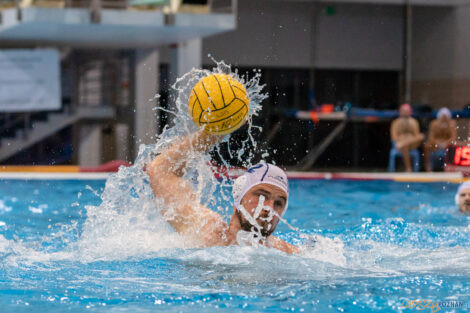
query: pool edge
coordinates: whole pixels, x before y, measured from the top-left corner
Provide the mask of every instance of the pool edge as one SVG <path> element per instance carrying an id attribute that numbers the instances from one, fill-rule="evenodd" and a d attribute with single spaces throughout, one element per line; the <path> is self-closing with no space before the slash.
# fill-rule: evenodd
<path id="1" fill-rule="evenodd" d="M 304 180 L 341 180 L 362 181 L 381 180 L 401 182 L 446 182 L 459 183 L 465 180 L 470 180 L 470 178 L 465 178 L 460 172 L 418 173 L 397 173 L 379 172 L 371 173 L 357 172 L 353 173 L 343 172 L 300 172 L 288 171 L 287 175 L 289 179 Z M 102 180 L 107 179 L 112 172 L 88 172 L 84 173 L 76 172 L 31 172 L 27 171 L 21 172 L 0 172 L 0 180 L 5 179 L 40 180 L 59 180 L 63 179 L 96 180 Z M 240 170 L 237 174 L 232 176 L 239 176 Z"/>

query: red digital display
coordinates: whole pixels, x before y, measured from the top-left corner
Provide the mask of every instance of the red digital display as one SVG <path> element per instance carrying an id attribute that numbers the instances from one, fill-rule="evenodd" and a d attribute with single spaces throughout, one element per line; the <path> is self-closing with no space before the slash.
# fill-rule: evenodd
<path id="1" fill-rule="evenodd" d="M 470 146 L 457 146 L 456 148 L 455 146 L 453 161 L 452 163 L 455 165 L 464 166 L 470 166 Z"/>

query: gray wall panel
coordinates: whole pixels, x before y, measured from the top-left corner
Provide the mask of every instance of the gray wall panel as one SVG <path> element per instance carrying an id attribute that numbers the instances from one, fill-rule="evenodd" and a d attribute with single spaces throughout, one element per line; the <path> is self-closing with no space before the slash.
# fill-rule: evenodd
<path id="1" fill-rule="evenodd" d="M 204 39 L 204 64 L 211 64 L 206 54 L 211 53 L 217 60 L 222 59 L 232 64 L 242 66 L 311 67 L 316 59 L 316 66 L 322 68 L 365 69 L 402 69 L 403 36 L 403 9 L 398 6 L 384 6 L 357 4 L 335 4 L 336 14 L 332 16 L 324 15 L 324 4 L 318 5 L 317 14 L 317 48 L 313 51 L 313 10 L 311 2 L 252 1 L 241 0 L 239 4 L 238 30 Z"/>
<path id="2" fill-rule="evenodd" d="M 401 70 L 403 62 L 403 35 L 404 29 L 403 8 L 396 6 L 354 5 L 336 5 L 336 15 L 328 16 L 319 11 L 318 15 L 316 66 L 322 68 L 376 69 Z"/>
<path id="3" fill-rule="evenodd" d="M 239 10 L 237 30 L 205 39 L 203 46 L 205 58 L 203 63 L 210 64 L 207 54 L 212 54 L 217 60 L 222 59 L 235 65 L 258 66 L 305 67 L 310 65 L 310 56 L 311 36 L 310 29 L 311 17 L 310 13 L 311 3 L 293 3 L 270 1 L 258 1 L 240 0 L 239 5 Z"/>
<path id="4" fill-rule="evenodd" d="M 451 9 L 435 8 L 415 8 L 413 16 L 413 45 L 412 80 L 419 80 L 433 78 L 452 78 L 454 70 L 456 37 L 458 37 L 456 25 L 457 25 L 455 11 Z"/>

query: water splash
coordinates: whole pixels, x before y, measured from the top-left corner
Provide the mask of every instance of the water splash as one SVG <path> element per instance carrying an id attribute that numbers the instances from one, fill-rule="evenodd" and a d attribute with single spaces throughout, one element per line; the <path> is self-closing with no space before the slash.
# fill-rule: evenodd
<path id="1" fill-rule="evenodd" d="M 127 168 L 121 167 L 118 172 L 108 178 L 104 191 L 101 195 L 102 203 L 98 206 L 86 206 L 87 216 L 79 240 L 70 248 L 80 252 L 82 261 L 101 259 L 113 259 L 150 253 L 166 248 L 189 248 L 195 244 L 173 231 L 159 213 L 164 203 L 154 198 L 144 168 L 159 153 L 180 138 L 199 130 L 190 118 L 188 110 L 188 99 L 194 85 L 202 78 L 214 74 L 228 74 L 245 86 L 250 102 L 248 118 L 248 137 L 243 141 L 241 150 L 245 150 L 247 145 L 252 145 L 256 150 L 257 144 L 252 135 L 252 129 L 258 127 L 253 124 L 253 118 L 261 109 L 261 102 L 268 96 L 263 91 L 264 86 L 260 84 L 260 73 L 256 73 L 250 80 L 247 76 L 240 76 L 237 71 L 233 72 L 228 64 L 214 60 L 216 64 L 212 70 L 194 69 L 179 78 L 171 87 L 173 92 L 170 98 L 171 107 L 167 110 L 157 106 L 156 110 L 163 110 L 171 115 L 171 126 L 166 126 L 161 134 L 157 136 L 156 143 L 151 145 L 140 145 L 138 155 L 133 165 Z M 214 208 L 227 219 L 231 207 L 216 206 L 221 201 L 227 203 L 231 202 L 231 195 L 222 188 L 232 185 L 230 179 L 224 176 L 220 182 L 214 175 L 214 170 L 208 153 L 203 154 L 192 152 L 187 165 L 188 170 L 183 176 L 191 185 L 199 199 L 204 205 Z M 253 165 L 254 153 L 249 154 L 244 160 L 241 152 L 235 156 L 242 165 L 248 167 Z M 224 158 L 221 152 L 221 147 L 228 144 L 228 135 L 214 150 L 226 167 L 230 165 Z"/>

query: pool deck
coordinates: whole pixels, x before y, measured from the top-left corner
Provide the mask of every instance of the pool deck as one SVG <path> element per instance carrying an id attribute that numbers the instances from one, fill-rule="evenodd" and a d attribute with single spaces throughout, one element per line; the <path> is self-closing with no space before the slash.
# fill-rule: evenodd
<path id="1" fill-rule="evenodd" d="M 365 173 L 367 172 L 305 172 L 287 171 L 288 179 L 311 180 L 353 180 L 357 181 L 380 180 L 403 182 L 446 182 L 459 183 L 465 180 L 470 180 L 470 178 L 465 177 L 461 172 L 441 172 L 427 173 L 423 172 L 411 173 L 399 173 L 377 172 Z M 80 167 L 76 166 L 0 166 L 0 179 L 21 179 L 25 180 L 64 179 L 81 179 L 88 180 L 105 179 L 113 172 L 81 172 Z M 229 169 L 228 175 L 234 178 L 244 171 L 241 169 Z"/>

